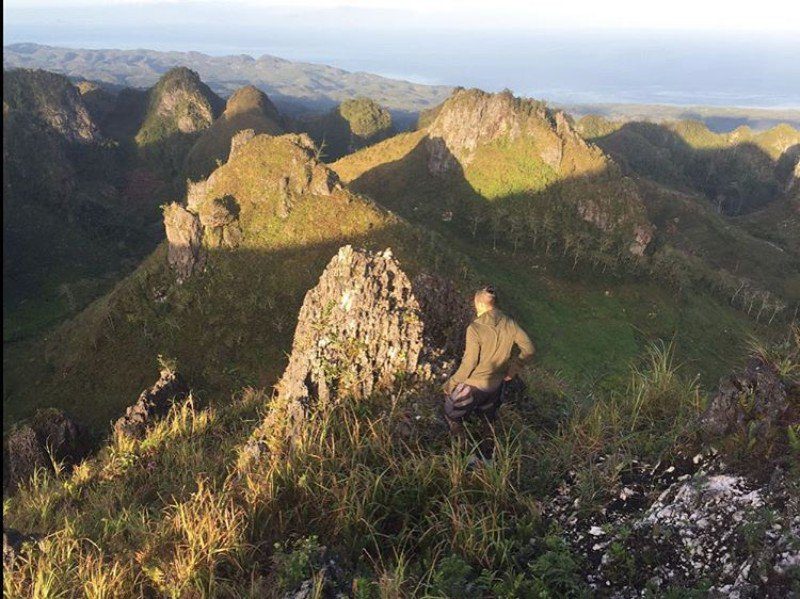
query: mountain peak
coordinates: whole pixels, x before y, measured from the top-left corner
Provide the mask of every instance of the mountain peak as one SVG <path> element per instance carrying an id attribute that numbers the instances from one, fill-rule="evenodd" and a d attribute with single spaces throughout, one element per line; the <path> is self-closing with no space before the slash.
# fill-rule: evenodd
<path id="1" fill-rule="evenodd" d="M 605 168 L 608 162 L 600 149 L 589 144 L 576 132 L 565 113 L 549 110 L 544 102 L 531 99 L 517 98 L 509 91 L 490 93 L 475 89 L 458 89 L 444 103 L 428 126 L 430 155 L 429 168 L 433 173 L 440 173 L 471 162 L 478 147 L 489 144 L 499 139 L 514 141 L 525 135 L 535 138 L 539 156 L 546 165 L 562 174 L 572 174 Z M 576 150 L 582 154 L 581 160 L 575 161 Z"/>
<path id="2" fill-rule="evenodd" d="M 86 143 L 96 142 L 101 139 L 101 135 L 86 106 L 79 91 L 67 78 L 62 75 L 40 70 L 19 69 L 4 72 L 3 83 L 4 114 L 14 112 L 27 114 L 34 117 L 69 142 Z"/>

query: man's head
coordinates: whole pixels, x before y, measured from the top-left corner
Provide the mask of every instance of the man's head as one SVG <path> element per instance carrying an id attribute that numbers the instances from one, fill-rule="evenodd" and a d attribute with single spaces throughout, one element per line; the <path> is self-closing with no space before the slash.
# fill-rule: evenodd
<path id="1" fill-rule="evenodd" d="M 474 304 L 477 315 L 480 316 L 484 313 L 490 311 L 496 307 L 497 298 L 495 288 L 491 285 L 485 285 L 477 290 L 474 296 Z"/>

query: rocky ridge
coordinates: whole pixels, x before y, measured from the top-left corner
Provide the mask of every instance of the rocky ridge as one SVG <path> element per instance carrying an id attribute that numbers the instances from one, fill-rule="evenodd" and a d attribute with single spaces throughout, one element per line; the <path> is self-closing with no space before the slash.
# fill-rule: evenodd
<path id="1" fill-rule="evenodd" d="M 4 72 L 4 117 L 7 112 L 20 111 L 28 114 L 40 121 L 66 141 L 72 143 L 96 143 L 102 140 L 99 128 L 92 118 L 79 90 L 66 77 L 45 71 L 22 70 Z"/>
<path id="2" fill-rule="evenodd" d="M 149 92 L 147 115 L 143 124 L 136 136 L 137 143 L 144 145 L 165 140 L 172 134 L 193 134 L 210 127 L 222 110 L 223 105 L 222 100 L 203 83 L 197 73 L 184 67 L 177 67 L 165 73 L 159 81 Z"/>

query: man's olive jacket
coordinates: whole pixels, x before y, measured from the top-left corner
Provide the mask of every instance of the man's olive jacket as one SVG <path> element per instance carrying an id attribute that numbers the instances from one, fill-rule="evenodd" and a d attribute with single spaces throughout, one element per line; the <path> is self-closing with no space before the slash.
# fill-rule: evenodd
<path id="1" fill-rule="evenodd" d="M 459 368 L 445 384 L 444 389 L 449 393 L 460 383 L 465 383 L 486 391 L 493 391 L 498 388 L 506 376 L 514 376 L 523 363 L 531 359 L 535 350 L 534 346 L 529 337 L 514 320 L 495 308 L 476 318 L 467 328 L 465 352 Z M 515 345 L 519 348 L 519 356 L 512 359 L 512 351 Z"/>

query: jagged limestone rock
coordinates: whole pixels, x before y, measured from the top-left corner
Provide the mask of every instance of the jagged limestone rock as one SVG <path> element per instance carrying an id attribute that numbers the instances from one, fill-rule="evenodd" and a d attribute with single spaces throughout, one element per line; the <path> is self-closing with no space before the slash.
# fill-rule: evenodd
<path id="1" fill-rule="evenodd" d="M 198 215 L 177 203 L 172 203 L 164 208 L 164 222 L 168 246 L 168 262 L 176 274 L 179 282 L 185 281 L 195 272 L 201 269 L 205 262 L 205 254 L 202 244 L 203 229 Z"/>
<path id="2" fill-rule="evenodd" d="M 11 490 L 28 481 L 37 468 L 42 468 L 52 470 L 54 461 L 71 466 L 85 456 L 89 449 L 89 440 L 85 431 L 73 420 L 60 410 L 53 408 L 38 410 L 32 418 L 20 424 L 10 432 L 4 445 L 4 486 Z"/>
<path id="3" fill-rule="evenodd" d="M 242 232 L 239 222 L 240 207 L 233 196 L 224 196 L 204 203 L 200 206 L 199 213 L 200 221 L 204 228 L 204 233 L 203 237 L 209 247 L 221 247 L 232 248 L 238 245 L 242 237 Z"/>
<path id="4" fill-rule="evenodd" d="M 229 153 L 228 160 L 234 158 L 238 151 L 251 140 L 255 137 L 256 133 L 254 129 L 249 128 L 237 132 L 231 139 L 230 149 Z"/>
<path id="5" fill-rule="evenodd" d="M 509 145 L 507 152 L 523 151 L 543 162 L 539 167 L 541 180 L 534 176 L 526 183 L 523 173 L 515 184 L 524 192 L 529 182 L 532 193 L 547 193 L 550 187 L 557 188 L 551 201 L 571 204 L 580 218 L 608 235 L 615 236 L 633 256 L 643 256 L 653 237 L 653 226 L 648 222 L 643 203 L 635 184 L 623 176 L 619 168 L 600 148 L 581 137 L 566 114 L 561 111 L 548 109 L 542 102 L 516 98 L 509 92 L 492 94 L 476 90 L 456 90 L 442 106 L 427 128 L 426 146 L 428 171 L 437 176 L 463 175 L 481 193 L 481 175 L 475 175 L 475 169 L 486 169 L 484 152 L 492 152 Z M 598 193 L 597 184 L 603 184 L 604 190 Z M 489 187 L 489 194 L 498 192 Z"/>
<path id="6" fill-rule="evenodd" d="M 141 438 L 149 428 L 159 419 L 164 417 L 169 411 L 174 402 L 183 400 L 189 395 L 190 389 L 181 376 L 172 370 L 166 368 L 161 370 L 159 379 L 152 387 L 143 391 L 135 403 L 127 408 L 125 415 L 119 418 L 114 425 L 115 433 L 136 438 Z"/>
<path id="7" fill-rule="evenodd" d="M 345 397 L 360 399 L 390 388 L 402 377 L 429 379 L 443 370 L 445 362 L 463 351 L 463 333 L 469 318 L 468 304 L 451 283 L 428 276 L 419 276 L 412 282 L 389 250 L 375 253 L 344 245 L 332 259 L 321 276 L 318 285 L 307 293 L 300 312 L 288 365 L 276 388 L 276 401 L 260 432 L 255 434 L 245 453 L 257 455 L 263 449 L 261 441 L 265 431 L 285 430 L 287 434 L 315 412 Z"/>
<path id="8" fill-rule="evenodd" d="M 702 418 L 703 429 L 710 435 L 719 436 L 738 431 L 746 431 L 749 436 L 758 440 L 765 445 L 778 434 L 782 434 L 788 425 L 800 423 L 800 388 L 793 382 L 782 377 L 775 366 L 759 356 L 752 356 L 741 373 L 734 373 L 720 382 L 718 392 L 712 399 Z"/>

